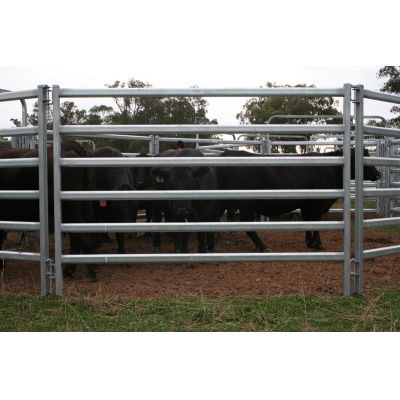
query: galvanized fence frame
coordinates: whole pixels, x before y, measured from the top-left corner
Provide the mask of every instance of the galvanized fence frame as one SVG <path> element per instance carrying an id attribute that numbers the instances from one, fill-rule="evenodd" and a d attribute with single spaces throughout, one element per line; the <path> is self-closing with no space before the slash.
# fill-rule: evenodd
<path id="1" fill-rule="evenodd" d="M 63 89 L 56 85 L 52 89 L 54 124 L 53 128 L 54 158 L 54 214 L 56 294 L 63 295 L 62 263 L 125 263 L 152 262 L 259 261 L 343 261 L 343 295 L 350 295 L 350 138 L 351 134 L 350 130 L 351 84 L 345 84 L 343 88 L 331 89 L 301 88 L 236 89 Z M 277 223 L 218 223 L 212 224 L 186 223 L 178 228 L 186 231 L 213 230 L 233 231 L 242 230 L 271 230 L 275 229 L 304 230 L 324 230 L 343 229 L 343 252 L 299 253 L 260 253 L 170 254 L 132 254 L 62 255 L 62 232 L 80 232 L 84 231 L 99 232 L 111 231 L 118 232 L 143 230 L 144 226 L 139 224 L 63 224 L 61 218 L 61 200 L 132 199 L 173 199 L 194 198 L 198 199 L 269 198 L 342 198 L 344 206 L 343 222 L 301 222 L 289 224 L 283 222 Z M 91 126 L 60 126 L 60 98 L 71 97 L 127 97 L 125 96 L 188 97 L 217 97 L 310 96 L 326 96 L 343 97 L 343 124 L 319 126 L 305 125 L 248 125 L 232 126 L 210 125 L 155 125 Z M 149 166 L 230 165 L 233 161 L 237 165 L 343 165 L 343 190 L 286 190 L 230 191 L 149 191 L 71 192 L 61 191 L 61 167 Z M 343 133 L 343 157 L 285 157 L 272 159 L 247 157 L 237 159 L 209 157 L 200 158 L 152 158 L 62 159 L 60 153 L 62 136 L 86 136 L 125 134 L 144 134 L 157 135 L 163 133 L 183 134 L 220 133 L 233 134 L 237 133 L 260 134 L 302 134 L 311 132 Z M 145 229 L 163 232 L 177 229 L 178 224 L 168 223 L 159 224 L 147 223 Z"/>
<path id="2" fill-rule="evenodd" d="M 0 168 L 12 167 L 16 166 L 23 167 L 38 167 L 39 181 L 39 190 L 32 190 L 16 191 L 7 190 L 0 191 L 0 199 L 39 199 L 39 222 L 7 221 L 0 221 L 0 228 L 3 230 L 15 230 L 40 231 L 40 253 L 30 252 L 21 252 L 0 250 L 0 257 L 5 260 L 35 261 L 40 262 L 40 280 L 41 294 L 46 295 L 51 293 L 51 269 L 49 253 L 49 224 L 48 201 L 48 179 L 47 156 L 47 128 L 49 93 L 49 87 L 45 85 L 41 85 L 36 89 L 23 91 L 7 92 L 0 93 L 0 102 L 20 100 L 23 106 L 23 125 L 26 125 L 26 108 L 25 99 L 37 99 L 38 103 L 38 126 L 30 127 L 26 126 L 8 129 L 0 129 L 0 136 L 13 138 L 18 137 L 33 136 L 37 135 L 39 140 L 38 149 L 38 158 L 27 158 L 5 159 L 0 160 Z"/>
<path id="3" fill-rule="evenodd" d="M 364 220 L 363 211 L 364 199 L 374 197 L 396 197 L 400 196 L 400 187 L 372 189 L 363 187 L 363 169 L 364 165 L 369 165 L 391 167 L 400 167 L 400 159 L 388 157 L 374 157 L 364 158 L 363 154 L 364 136 L 368 134 L 381 137 L 400 138 L 400 129 L 376 127 L 368 126 L 364 125 L 364 104 L 366 99 L 381 101 L 397 104 L 400 104 L 400 96 L 380 93 L 364 89 L 363 85 L 354 86 L 354 99 L 356 123 L 355 129 L 356 141 L 356 156 L 355 169 L 356 177 L 355 200 L 356 213 L 355 214 L 355 230 L 354 234 L 355 246 L 354 269 L 354 292 L 357 294 L 363 294 L 363 269 L 364 259 L 369 259 L 382 256 L 400 253 L 400 245 L 387 247 L 383 247 L 369 250 L 364 250 L 363 245 L 363 228 L 374 227 L 392 226 L 400 224 L 400 218 L 384 218 Z"/>

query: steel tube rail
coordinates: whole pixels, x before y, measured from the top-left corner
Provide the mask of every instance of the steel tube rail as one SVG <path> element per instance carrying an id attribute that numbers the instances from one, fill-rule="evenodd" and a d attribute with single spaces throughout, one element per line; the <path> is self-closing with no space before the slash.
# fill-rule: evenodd
<path id="1" fill-rule="evenodd" d="M 197 88 L 181 89 L 133 88 L 115 88 L 93 89 L 84 89 L 64 88 L 60 90 L 60 97 L 134 97 L 189 97 L 258 97 L 281 96 L 293 96 L 316 97 L 323 96 L 344 97 L 344 92 L 343 88 L 332 88 L 328 89 L 324 88 L 256 88 L 251 89 L 243 88 L 221 89 L 204 88 L 204 89 Z"/>
<path id="2" fill-rule="evenodd" d="M 22 191 L 16 190 L 3 190 L 1 191 L 0 192 L 0 199 L 4 200 L 5 199 L 12 199 L 25 200 L 29 199 L 30 200 L 35 199 L 39 199 L 39 190 L 26 190 Z"/>
<path id="3" fill-rule="evenodd" d="M 99 134 L 95 134 L 96 138 L 106 139 L 119 140 L 131 141 L 135 140 L 139 141 L 146 141 L 148 142 L 152 140 L 149 136 L 129 135 L 113 134 L 101 133 L 97 133 Z M 63 137 L 74 137 L 78 136 L 82 138 L 93 138 L 93 134 L 71 133 L 65 133 L 64 132 Z"/>
<path id="4" fill-rule="evenodd" d="M 368 126 L 364 126 L 364 134 L 368 134 L 377 136 L 381 136 L 396 137 L 400 138 L 400 129 L 389 128 L 377 127 Z"/>
<path id="5" fill-rule="evenodd" d="M 395 254 L 400 253 L 400 246 L 390 246 L 388 247 L 379 248 L 367 250 L 363 251 L 364 259 L 369 259 L 377 257 L 391 255 Z"/>
<path id="6" fill-rule="evenodd" d="M 1 159 L 0 162 L 0 168 L 17 167 L 38 167 L 39 165 L 39 159 L 37 158 L 20 158 L 16 159 L 14 158 L 12 159 Z"/>
<path id="7" fill-rule="evenodd" d="M 398 158 L 389 158 L 369 157 L 365 157 L 364 160 L 364 165 L 384 166 L 389 166 L 400 167 L 400 159 Z"/>
<path id="8" fill-rule="evenodd" d="M 294 231 L 315 230 L 326 231 L 343 229 L 344 223 L 339 221 L 331 222 L 332 221 L 314 222 L 299 222 L 259 222 L 217 223 L 213 222 L 189 223 L 94 223 L 88 224 L 76 223 L 62 224 L 61 227 L 62 232 L 159 232 L 204 232 L 261 231 L 268 231 L 285 230 Z"/>
<path id="9" fill-rule="evenodd" d="M 383 218 L 366 220 L 364 221 L 363 226 L 366 228 L 380 227 L 389 226 L 395 226 L 400 225 L 400 217 L 394 217 L 392 218 Z"/>
<path id="10" fill-rule="evenodd" d="M 325 252 L 317 253 L 312 253 L 221 253 L 207 254 L 201 253 L 179 254 L 108 254 L 86 255 L 62 255 L 62 262 L 66 264 L 85 263 L 105 264 L 112 263 L 175 263 L 184 262 L 188 263 L 192 262 L 196 263 L 203 262 L 256 262 L 273 261 L 277 262 L 294 261 L 343 261 L 343 253 L 339 252 Z"/>
<path id="11" fill-rule="evenodd" d="M 28 252 L 21 252 L 9 251 L 1 250 L 0 253 L 0 260 L 7 260 L 28 261 L 40 261 L 40 253 Z"/>
<path id="12" fill-rule="evenodd" d="M 159 191 L 61 191 L 61 199 L 74 201 L 83 200 L 128 200 L 132 199 L 139 200 L 144 200 L 148 199 L 157 200 L 167 200 L 188 199 L 192 200 L 217 199 L 286 199 L 290 198 L 303 199 L 309 199 L 314 198 L 323 199 L 344 198 L 344 190 L 328 189 L 313 190 L 309 190 L 226 190 L 222 191 L 214 190 L 169 191 L 165 190 Z"/>
<path id="13" fill-rule="evenodd" d="M 376 100 L 393 103 L 400 104 L 400 96 L 391 94 L 387 94 L 379 92 L 377 92 L 369 90 L 364 90 L 364 97 L 367 99 Z"/>
<path id="14" fill-rule="evenodd" d="M 178 135 L 183 134 L 194 134 L 198 133 L 211 134 L 221 134 L 244 133 L 252 134 L 273 133 L 290 133 L 294 135 L 300 135 L 318 133 L 342 133 L 344 129 L 343 125 L 294 125 L 289 124 L 277 125 L 254 124 L 252 125 L 108 125 L 64 125 L 60 126 L 60 132 L 62 135 L 67 134 L 72 134 L 76 135 L 85 134 L 93 134 L 94 138 L 98 134 L 108 134 L 113 133 L 122 134 L 126 133 L 143 134 L 174 134 Z"/>
<path id="15" fill-rule="evenodd" d="M 38 222 L 32 222 L 12 221 L 0 221 L 0 229 L 5 230 L 14 230 L 19 231 L 23 230 L 30 231 L 39 231 L 40 227 L 40 223 Z"/>
<path id="16" fill-rule="evenodd" d="M 38 94 L 38 93 L 37 89 L 33 89 L 31 90 L 17 91 L 1 92 L 0 95 L 0 102 L 7 101 L 19 100 L 26 99 L 30 99 L 37 98 Z"/>
<path id="17" fill-rule="evenodd" d="M 0 129 L 0 136 L 7 136 L 11 137 L 16 136 L 20 136 L 35 135 L 39 132 L 37 127 L 16 127 L 14 128 L 6 128 Z"/>
<path id="18" fill-rule="evenodd" d="M 82 167 L 97 166 L 95 167 L 126 166 L 159 167 L 167 167 L 202 166 L 206 165 L 211 166 L 273 166 L 281 165 L 286 167 L 294 164 L 304 166 L 312 166 L 343 165 L 343 157 L 332 157 L 328 156 L 324 157 L 287 157 L 274 156 L 270 157 L 178 157 L 155 157 L 149 158 L 139 157 L 135 158 L 121 157 L 97 158 L 62 158 L 60 162 L 60 166 L 75 167 Z"/>
<path id="19" fill-rule="evenodd" d="M 368 189 L 368 188 L 363 190 L 364 197 L 366 198 L 377 197 L 393 197 L 400 196 L 400 189 L 398 188 L 388 189 L 384 188 Z"/>

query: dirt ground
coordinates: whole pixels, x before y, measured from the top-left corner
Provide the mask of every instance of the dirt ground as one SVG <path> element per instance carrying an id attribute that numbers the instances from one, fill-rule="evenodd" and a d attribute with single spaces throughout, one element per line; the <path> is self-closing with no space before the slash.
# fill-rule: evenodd
<path id="1" fill-rule="evenodd" d="M 101 265 L 98 269 L 98 281 L 94 283 L 85 282 L 86 267 L 80 264 L 73 278 L 64 279 L 64 294 L 74 298 L 109 300 L 120 298 L 174 297 L 195 295 L 212 296 L 249 296 L 253 295 L 270 296 L 279 296 L 287 294 L 301 294 L 321 296 L 328 296 L 342 293 L 342 263 L 336 262 L 289 263 L 281 262 L 250 263 L 241 262 L 237 263 L 183 264 L 165 264 Z M 37 263 L 7 261 L 5 267 L 0 269 L 0 289 L 17 294 L 36 295 L 40 290 L 39 267 Z M 366 261 L 364 273 L 364 288 L 365 292 L 381 288 L 390 287 L 400 284 L 400 255 L 393 255 Z M 265 232 L 260 234 L 273 252 L 308 252 L 304 238 L 305 232 Z M 218 234 L 216 252 L 254 252 L 254 246 L 244 233 L 236 232 Z M 400 234 L 388 232 L 364 230 L 364 247 L 367 249 L 400 244 Z M 127 238 L 126 243 L 127 253 L 152 253 L 150 237 Z M 342 251 L 342 232 L 338 231 L 320 232 L 326 251 Z M 9 233 L 5 249 L 20 249 L 18 233 Z M 109 253 L 116 252 L 116 241 L 102 246 L 101 253 Z M 163 235 L 162 252 L 172 252 L 172 242 Z M 191 251 L 195 250 L 196 242 L 194 235 L 191 239 Z M 65 238 L 65 254 L 68 250 L 68 242 Z"/>

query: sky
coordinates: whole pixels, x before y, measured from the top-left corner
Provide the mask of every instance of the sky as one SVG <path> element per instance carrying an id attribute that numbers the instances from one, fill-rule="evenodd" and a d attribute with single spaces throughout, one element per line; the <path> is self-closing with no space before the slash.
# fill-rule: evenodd
<path id="1" fill-rule="evenodd" d="M 47 66 L 0 66 L 0 88 L 11 90 L 20 90 L 36 88 L 38 84 L 57 84 L 62 87 L 85 88 L 103 88 L 105 84 L 112 84 L 115 80 L 126 81 L 133 78 L 151 83 L 153 87 L 164 88 L 185 88 L 195 85 L 201 88 L 229 88 L 233 87 L 244 88 L 257 88 L 269 81 L 282 85 L 287 84 L 294 85 L 303 83 L 323 88 L 333 88 L 342 87 L 344 83 L 363 84 L 367 89 L 379 91 L 385 81 L 377 78 L 377 73 L 381 65 L 369 66 L 270 66 L 255 65 L 240 74 L 235 71 L 224 71 L 220 68 L 216 68 L 216 75 L 203 74 L 199 71 L 188 70 L 184 73 L 180 72 L 165 74 L 158 70 L 154 70 L 149 63 L 149 69 L 137 68 L 133 66 L 116 66 L 116 68 L 84 66 L 74 70 L 57 66 L 55 68 Z M 230 125 L 239 124 L 236 115 L 242 108 L 247 98 L 209 98 L 208 117 L 212 119 L 216 118 L 220 124 Z M 11 118 L 20 118 L 21 107 L 18 101 L 11 103 L 0 103 L 0 128 L 12 127 Z M 391 118 L 390 105 L 373 101 L 366 104 L 365 113 L 372 115 L 381 115 L 386 118 Z M 88 100 L 76 99 L 75 103 L 80 107 L 88 109 L 94 104 L 113 104 L 113 100 L 97 99 Z M 32 100 L 28 104 L 33 105 Z"/>
<path id="2" fill-rule="evenodd" d="M 23 0 L 2 5 L 2 22 L 0 26 L 0 89 L 21 90 L 44 84 L 80 88 L 100 88 L 117 80 L 125 81 L 132 78 L 148 82 L 159 88 L 183 88 L 195 85 L 201 88 L 257 88 L 269 81 L 279 84 L 313 84 L 319 87 L 341 87 L 344 83 L 361 84 L 372 90 L 378 90 L 384 82 L 375 76 L 381 66 L 398 63 L 392 40 L 396 35 L 396 17 L 397 1 L 387 0 L 380 9 L 374 4 L 364 3 L 362 8 L 350 1 L 336 0 L 326 8 L 317 0 L 267 2 L 259 0 L 221 0 L 196 2 L 191 0 L 147 1 L 115 0 L 111 3 L 101 0 L 71 1 L 65 2 L 42 0 L 33 1 Z M 241 109 L 246 99 L 239 98 L 209 99 L 209 118 L 218 118 L 219 124 L 237 124 L 236 115 Z M 20 105 L 0 103 L 0 128 L 11 126 L 10 118 L 20 116 Z M 366 112 L 390 117 L 389 107 L 375 102 L 371 106 L 367 105 Z M 76 102 L 86 108 L 102 100 L 98 99 L 92 103 Z M 380 29 L 385 40 L 380 40 Z"/>
<path id="3" fill-rule="evenodd" d="M 0 8 L 0 88 L 15 90 L 30 89 L 42 84 L 79 88 L 102 88 L 106 83 L 133 78 L 149 82 L 156 88 L 185 88 L 195 85 L 201 88 L 256 88 L 270 81 L 280 84 L 313 84 L 319 87 L 340 87 L 345 83 L 360 84 L 377 91 L 383 84 L 375 75 L 382 65 L 398 65 L 398 21 L 400 6 L 399 0 L 383 0 L 379 2 L 336 0 L 329 2 L 318 0 L 196 0 L 68 0 L 2 1 Z M 300 335 L 242 334 L 240 344 L 235 335 L 180 334 L 144 336 L 124 335 L 103 335 L 79 335 L 54 336 L 54 342 L 49 342 L 50 334 L 41 335 L 42 342 L 35 345 L 31 336 L 7 337 L 6 356 L 2 356 L 2 392 L 8 398 L 50 398 L 55 392 L 60 399 L 76 397 L 76 393 L 98 399 L 140 394 L 140 398 L 187 399 L 214 398 L 238 399 L 267 397 L 312 399 L 347 397 L 370 399 L 393 397 L 398 392 L 394 375 L 399 346 L 380 334 L 351 336 L 311 333 Z M 237 124 L 236 116 L 246 99 L 211 99 L 208 117 L 218 119 L 220 124 Z M 0 129 L 11 126 L 10 118 L 20 117 L 20 104 L 0 103 Z M 366 112 L 390 117 L 388 108 L 373 103 L 366 106 Z M 50 379 L 43 380 L 44 370 Z"/>

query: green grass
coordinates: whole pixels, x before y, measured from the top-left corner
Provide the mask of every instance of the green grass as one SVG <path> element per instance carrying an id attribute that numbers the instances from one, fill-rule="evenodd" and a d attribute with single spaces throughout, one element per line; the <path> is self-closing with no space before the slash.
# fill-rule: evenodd
<path id="1" fill-rule="evenodd" d="M 235 297 L 207 298 L 201 297 L 179 298 L 139 299 L 122 301 L 89 303 L 67 298 L 39 298 L 19 297 L 7 294 L 0 294 L 0 331 L 191 331 L 337 331 L 396 331 L 400 329 L 400 288 L 376 292 L 370 295 L 346 298 L 338 296 L 329 298 L 291 296 L 276 298 L 250 297 L 245 298 Z"/>

